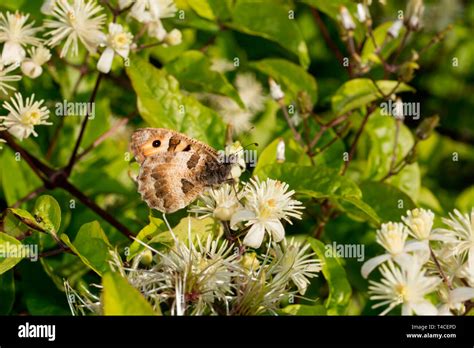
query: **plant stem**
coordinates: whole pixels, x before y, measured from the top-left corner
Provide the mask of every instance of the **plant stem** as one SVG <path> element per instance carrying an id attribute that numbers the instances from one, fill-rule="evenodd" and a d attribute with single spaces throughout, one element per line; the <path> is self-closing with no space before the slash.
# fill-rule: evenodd
<path id="1" fill-rule="evenodd" d="M 85 132 L 86 127 L 89 119 L 89 115 L 88 111 L 87 111 L 82 124 L 78 139 L 77 139 L 67 167 L 65 169 L 66 174 L 69 176 L 71 172 L 76 161 L 76 157 L 83 137 Z M 94 103 L 96 98 L 99 86 L 103 76 L 103 74 L 99 72 L 93 91 L 89 100 L 89 104 Z"/>

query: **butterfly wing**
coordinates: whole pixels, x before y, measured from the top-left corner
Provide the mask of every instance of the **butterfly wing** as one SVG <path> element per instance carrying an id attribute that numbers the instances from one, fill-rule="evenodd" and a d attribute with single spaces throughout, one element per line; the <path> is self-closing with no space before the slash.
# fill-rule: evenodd
<path id="1" fill-rule="evenodd" d="M 205 153 L 209 156 L 215 158 L 217 161 L 218 153 L 213 148 L 204 143 L 188 137 L 185 135 L 168 129 L 158 128 L 144 128 L 136 131 L 132 136 L 131 149 L 138 163 L 142 164 L 147 157 L 149 157 L 161 154 L 162 155 L 171 152 L 194 152 Z"/>
<path id="2" fill-rule="evenodd" d="M 137 161 L 141 166 L 138 178 L 138 190 L 144 200 L 150 207 L 166 213 L 172 213 L 187 206 L 193 201 L 204 191 L 205 187 L 221 182 L 223 177 L 227 176 L 227 169 L 219 163 L 217 152 L 210 146 L 181 134 L 167 129 L 153 128 L 147 128 L 136 131 L 132 137 L 131 148 Z"/>
<path id="3" fill-rule="evenodd" d="M 150 207 L 166 213 L 172 213 L 185 207 L 191 203 L 204 191 L 205 187 L 199 179 L 199 175 L 196 174 L 196 170 L 190 170 L 187 164 L 193 155 L 191 153 L 181 152 L 175 153 L 171 152 L 146 158 L 142 164 L 138 178 L 138 192 L 141 194 L 142 198 Z"/>

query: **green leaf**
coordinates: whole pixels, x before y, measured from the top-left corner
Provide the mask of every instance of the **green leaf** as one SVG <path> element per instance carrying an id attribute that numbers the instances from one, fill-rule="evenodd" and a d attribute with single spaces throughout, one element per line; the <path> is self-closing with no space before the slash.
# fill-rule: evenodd
<path id="1" fill-rule="evenodd" d="M 379 182 L 365 182 L 360 185 L 360 187 L 363 193 L 363 197 L 364 201 L 371 206 L 383 221 L 400 221 L 402 215 L 404 215 L 406 211 L 416 208 L 416 205 L 412 199 L 406 194 L 394 186 Z"/>
<path id="2" fill-rule="evenodd" d="M 51 196 L 47 195 L 43 195 L 36 200 L 34 209 L 33 213 L 37 221 L 40 221 L 39 224 L 41 226 L 46 230 L 52 233 L 57 233 L 59 230 L 61 222 L 61 210 L 59 205 L 55 198 Z"/>
<path id="3" fill-rule="evenodd" d="M 3 184 L 2 186 L 8 206 L 11 206 L 41 185 L 41 182 L 33 171 L 28 167 L 27 163 L 15 154 L 8 148 L 4 146 L 2 151 L 3 153 L 1 165 L 0 169 L 1 173 L 0 177 L 2 178 Z"/>
<path id="4" fill-rule="evenodd" d="M 308 236 L 308 241 L 314 251 L 322 262 L 322 271 L 329 287 L 329 295 L 325 302 L 325 306 L 327 309 L 327 315 L 344 315 L 346 312 L 351 298 L 352 290 L 349 282 L 348 282 L 346 273 L 338 258 L 332 252 L 329 256 L 327 252 L 329 246 L 325 246 L 321 241 Z"/>
<path id="5" fill-rule="evenodd" d="M 315 78 L 299 66 L 284 59 L 271 58 L 249 63 L 250 66 L 274 79 L 278 83 L 282 85 L 285 92 L 291 96 L 293 101 L 297 100 L 298 94 L 303 91 L 307 92 L 310 97 L 313 104 L 315 104 L 317 100 L 317 84 Z"/>
<path id="6" fill-rule="evenodd" d="M 0 232 L 0 275 L 6 272 L 12 268 L 21 261 L 23 257 L 12 257 L 8 255 L 16 256 L 22 255 L 23 245 L 16 239 L 6 234 L 7 233 Z"/>
<path id="7" fill-rule="evenodd" d="M 117 273 L 107 272 L 103 277 L 103 290 L 102 294 L 103 314 L 106 315 L 126 315 L 133 316 L 156 315 L 161 315 L 158 307 L 156 312 L 138 290 L 130 285 L 127 280 Z"/>
<path id="8" fill-rule="evenodd" d="M 192 9 L 200 16 L 206 19 L 213 20 L 215 19 L 215 16 L 211 7 L 208 1 L 206 0 L 187 0 L 187 2 Z"/>
<path id="9" fill-rule="evenodd" d="M 133 57 L 130 65 L 127 69 L 127 73 L 131 80 L 134 89 L 137 94 L 137 103 L 140 114 L 145 121 L 152 127 L 160 127 L 172 129 L 182 132 L 192 137 L 208 143 L 213 146 L 217 147 L 222 143 L 225 132 L 225 126 L 221 118 L 217 113 L 201 104 L 193 97 L 182 94 L 179 89 L 179 83 L 175 78 L 164 71 L 156 68 L 147 61 L 142 58 L 136 56 Z"/>
<path id="10" fill-rule="evenodd" d="M 280 140 L 285 140 L 285 163 L 293 163 L 303 165 L 311 165 L 309 158 L 305 153 L 303 148 L 295 141 L 292 134 L 288 134 L 271 142 L 261 153 L 258 158 L 257 164 L 252 174 L 259 176 L 262 172 L 263 168 L 269 165 L 275 164 L 277 163 L 276 159 L 277 147 Z"/>
<path id="11" fill-rule="evenodd" d="M 12 310 L 15 299 L 15 286 L 13 270 L 7 272 L 0 275 L 0 315 L 8 315 Z"/>
<path id="12" fill-rule="evenodd" d="M 140 253 L 145 250 L 145 246 L 137 241 L 138 240 L 146 244 L 150 244 L 154 237 L 163 232 L 167 231 L 167 228 L 163 220 L 150 216 L 150 223 L 143 228 L 138 234 L 135 239 L 130 246 L 129 252 L 127 256 L 127 261 L 131 260 Z"/>
<path id="13" fill-rule="evenodd" d="M 345 6 L 351 14 L 355 14 L 357 11 L 356 5 L 353 1 L 349 0 L 333 0 L 329 1 L 325 0 L 301 0 L 301 2 L 305 3 L 310 6 L 315 8 L 324 13 L 330 17 L 334 20 L 337 20 L 341 6 Z"/>
<path id="14" fill-rule="evenodd" d="M 230 18 L 233 5 L 233 0 L 207 0 L 207 2 L 211 8 L 213 12 L 218 18 L 222 20 L 226 20 Z"/>
<path id="15" fill-rule="evenodd" d="M 382 109 L 378 109 L 369 117 L 363 137 L 368 139 L 369 152 L 364 177 L 373 181 L 378 181 L 386 176 L 389 172 L 392 162 L 396 130 L 396 122 L 393 117 L 380 114 Z M 421 179 L 418 164 L 414 163 L 405 167 L 401 172 L 396 175 L 389 178 L 386 182 L 396 187 L 410 196 L 413 201 L 417 201 L 419 193 Z M 400 124 L 396 152 L 396 158 L 395 163 L 398 164 L 409 152 L 413 148 L 414 140 L 412 133 L 404 124 Z"/>
<path id="16" fill-rule="evenodd" d="M 352 216 L 364 219 L 375 224 L 379 224 L 380 220 L 376 213 L 367 204 L 362 201 L 362 193 L 355 182 L 346 177 L 340 176 L 337 170 L 323 167 L 303 166 L 291 163 L 267 165 L 258 171 L 258 175 L 262 180 L 268 178 L 277 179 L 287 183 L 291 189 L 304 196 L 320 199 L 327 198 L 341 205 L 341 208 L 348 209 Z"/>
<path id="17" fill-rule="evenodd" d="M 377 88 L 371 80 L 367 78 L 357 78 L 349 81 L 343 84 L 336 92 L 331 99 L 332 109 L 338 116 L 352 110 L 362 107 L 374 101 L 383 97 Z M 390 93 L 397 93 L 409 91 L 414 91 L 414 89 L 406 84 L 402 83 L 395 89 L 398 83 L 397 81 L 385 80 L 375 81 L 380 90 L 386 95 Z"/>
<path id="18" fill-rule="evenodd" d="M 258 36 L 275 42 L 284 48 L 298 56 L 301 65 L 306 68 L 309 66 L 310 61 L 307 46 L 295 21 L 290 19 L 287 10 L 283 7 L 277 4 L 259 1 L 247 1 L 237 3 L 233 11 L 232 23 L 226 23 L 226 25 L 234 29 L 250 35 Z"/>
<path id="19" fill-rule="evenodd" d="M 461 212 L 470 214 L 471 211 L 474 207 L 474 186 L 471 186 L 462 192 L 457 198 L 455 202 L 455 205 Z"/>
<path id="20" fill-rule="evenodd" d="M 109 250 L 112 248 L 107 237 L 98 222 L 94 221 L 83 225 L 80 229 L 73 243 L 69 240 L 69 237 L 65 234 L 60 235 L 61 240 L 72 249 L 83 262 L 98 274 L 101 275 L 111 269 L 108 262 L 110 258 Z"/>
<path id="21" fill-rule="evenodd" d="M 243 108 L 245 107 L 237 91 L 228 81 L 224 75 L 218 72 L 211 70 L 211 62 L 202 52 L 198 51 L 190 50 L 181 55 L 180 57 L 166 65 L 165 70 L 179 80 L 181 87 L 189 91 L 196 92 L 207 92 L 227 96 L 231 98 Z"/>
<path id="22" fill-rule="evenodd" d="M 281 312 L 288 315 L 301 316 L 322 316 L 326 315 L 327 312 L 325 307 L 321 305 L 312 305 L 292 304 L 294 305 L 289 305 L 285 307 L 281 310 Z"/>
<path id="23" fill-rule="evenodd" d="M 396 39 L 388 39 L 382 49 L 380 53 L 384 59 L 387 59 L 390 55 L 399 45 L 406 30 L 403 26 L 399 35 Z M 380 64 L 381 62 L 378 56 L 374 53 L 375 49 L 372 39 L 367 39 L 363 47 L 361 57 L 362 60 L 367 62 L 369 60 L 375 63 Z M 373 35 L 378 47 L 381 47 L 387 37 L 387 33 L 389 29 L 392 25 L 394 21 L 389 21 L 380 25 L 373 30 Z"/>

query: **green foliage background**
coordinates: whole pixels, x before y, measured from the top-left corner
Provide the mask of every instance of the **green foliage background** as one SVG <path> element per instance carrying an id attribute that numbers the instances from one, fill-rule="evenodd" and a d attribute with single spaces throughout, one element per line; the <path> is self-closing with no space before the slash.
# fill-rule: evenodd
<path id="1" fill-rule="evenodd" d="M 441 117 L 440 125 L 432 136 L 418 145 L 416 161 L 388 180 L 379 182 L 389 171 L 396 124 L 392 118 L 372 116 L 369 120 L 358 144 L 356 155 L 345 176 L 340 176 L 343 154 L 348 150 L 369 103 L 381 97 L 370 81 L 363 77 L 350 79 L 325 41 L 311 11 L 317 10 L 340 50 L 344 52 L 335 21 L 340 3 L 345 5 L 354 13 L 355 3 L 348 0 L 236 0 L 178 0 L 177 7 L 185 11 L 186 20 L 170 19 L 165 25 L 180 28 L 183 34 L 183 43 L 173 47 L 154 47 L 131 56 L 130 65 L 124 69 L 117 61 L 110 76 L 104 78 L 96 99 L 96 116 L 89 124 L 80 148 L 85 149 L 120 120 L 129 117 L 128 126 L 107 139 L 78 162 L 69 178 L 72 183 L 136 235 L 144 228 L 160 230 L 153 222 L 154 215 L 140 199 L 130 175 L 134 168 L 129 162 L 129 138 L 132 130 L 142 126 L 173 128 L 222 149 L 226 126 L 216 111 L 204 105 L 188 92 L 208 92 L 228 96 L 242 105 L 239 95 L 232 84 L 236 72 L 223 74 L 210 70 L 211 58 L 240 59 L 239 71 L 252 71 L 266 87 L 268 77 L 275 79 L 285 89 L 285 104 L 297 104 L 301 92 L 305 91 L 312 109 L 328 121 L 353 109 L 348 135 L 317 156 L 312 167 L 302 147 L 294 140 L 277 102 L 271 100 L 253 122 L 256 127 L 239 139 L 243 144 L 258 141 L 259 164 L 247 174 L 278 179 L 287 182 L 306 206 L 304 219 L 287 228 L 287 235 L 312 236 L 322 214 L 322 202 L 329 200 L 340 212 L 327 221 L 319 240 L 310 239 L 315 252 L 324 259 L 324 243 L 365 244 L 366 259 L 381 251 L 375 243 L 374 231 L 382 221 L 399 220 L 406 210 L 416 206 L 428 208 L 442 216 L 455 207 L 466 213 L 474 204 L 474 130 L 471 113 L 474 108 L 474 42 L 472 38 L 474 18 L 474 2 L 455 0 L 426 1 L 426 19 L 423 31 L 414 35 L 401 57 L 410 56 L 410 49 L 419 50 L 450 23 L 454 27 L 443 40 L 424 53 L 419 60 L 420 68 L 411 82 L 398 87 L 404 101 L 421 102 L 421 121 L 407 119 L 400 132 L 397 160 L 404 158 L 414 144 L 414 130 L 424 118 L 437 114 Z M 42 184 L 24 161 L 16 161 L 12 150 L 6 145 L 0 153 L 0 210 L 4 212 L 0 244 L 38 244 L 41 252 L 48 252 L 60 243 L 74 250 L 80 257 L 65 253 L 35 261 L 0 259 L 0 314 L 70 315 L 62 280 L 67 279 L 74 288 L 100 281 L 103 274 L 105 314 L 146 314 L 151 310 L 135 291 L 123 284 L 123 279 L 109 272 L 107 248 L 116 248 L 123 253 L 130 243 L 120 232 L 62 189 L 49 190 L 46 195 L 22 204 L 18 210 L 6 209 Z M 305 297 L 321 299 L 316 304 L 306 300 L 282 310 L 287 314 L 329 314 L 374 315 L 367 297 L 367 283 L 360 275 L 361 263 L 354 259 L 327 259 L 323 276 L 313 282 Z M 30 138 L 21 143 L 30 153 L 56 169 L 67 165 L 81 123 L 76 117 L 61 118 L 52 116 L 53 126 L 41 128 L 38 138 Z M 36 80 L 23 79 L 17 88 L 26 95 L 34 93 L 53 111 L 56 103 L 71 98 L 80 72 L 64 63 L 55 55 L 44 74 Z M 383 37 L 389 25 L 405 2 L 387 0 L 386 6 L 375 3 L 371 8 L 376 37 Z M 4 0 L 0 5 L 1 10 L 29 12 L 38 24 L 43 18 L 39 10 L 42 1 Z M 90 73 L 79 84 L 74 101 L 87 101 L 95 83 L 96 73 Z M 286 164 L 277 164 L 274 156 L 279 137 L 285 139 L 287 145 Z M 358 22 L 355 35 L 357 44 L 363 45 L 364 29 Z M 323 147 L 335 134 L 329 130 L 315 146 Z M 384 81 L 379 86 L 385 93 L 393 89 L 395 81 Z M 372 60 L 370 42 L 363 49 L 362 60 Z M 383 80 L 383 71 L 379 66 L 371 72 L 376 80 Z M 186 213 L 181 212 L 169 217 L 175 226 Z M 123 308 L 116 298 L 130 298 L 131 305 Z M 320 127 L 312 123 L 308 130 L 314 135 Z M 295 20 L 288 20 L 289 10 L 295 10 Z M 53 152 L 47 153 L 51 142 L 56 142 Z M 453 58 L 458 58 L 459 66 L 452 66 Z M 185 105 L 186 114 L 180 112 L 179 105 Z M 60 122 L 64 122 L 59 133 L 55 132 Z"/>

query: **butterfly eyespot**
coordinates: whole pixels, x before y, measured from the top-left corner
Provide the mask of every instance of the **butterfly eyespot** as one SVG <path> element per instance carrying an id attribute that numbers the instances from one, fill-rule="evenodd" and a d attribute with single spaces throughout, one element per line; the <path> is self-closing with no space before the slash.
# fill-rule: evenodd
<path id="1" fill-rule="evenodd" d="M 153 141 L 152 145 L 155 149 L 156 148 L 160 147 L 161 143 L 161 142 L 160 140 L 156 140 L 154 141 Z"/>

